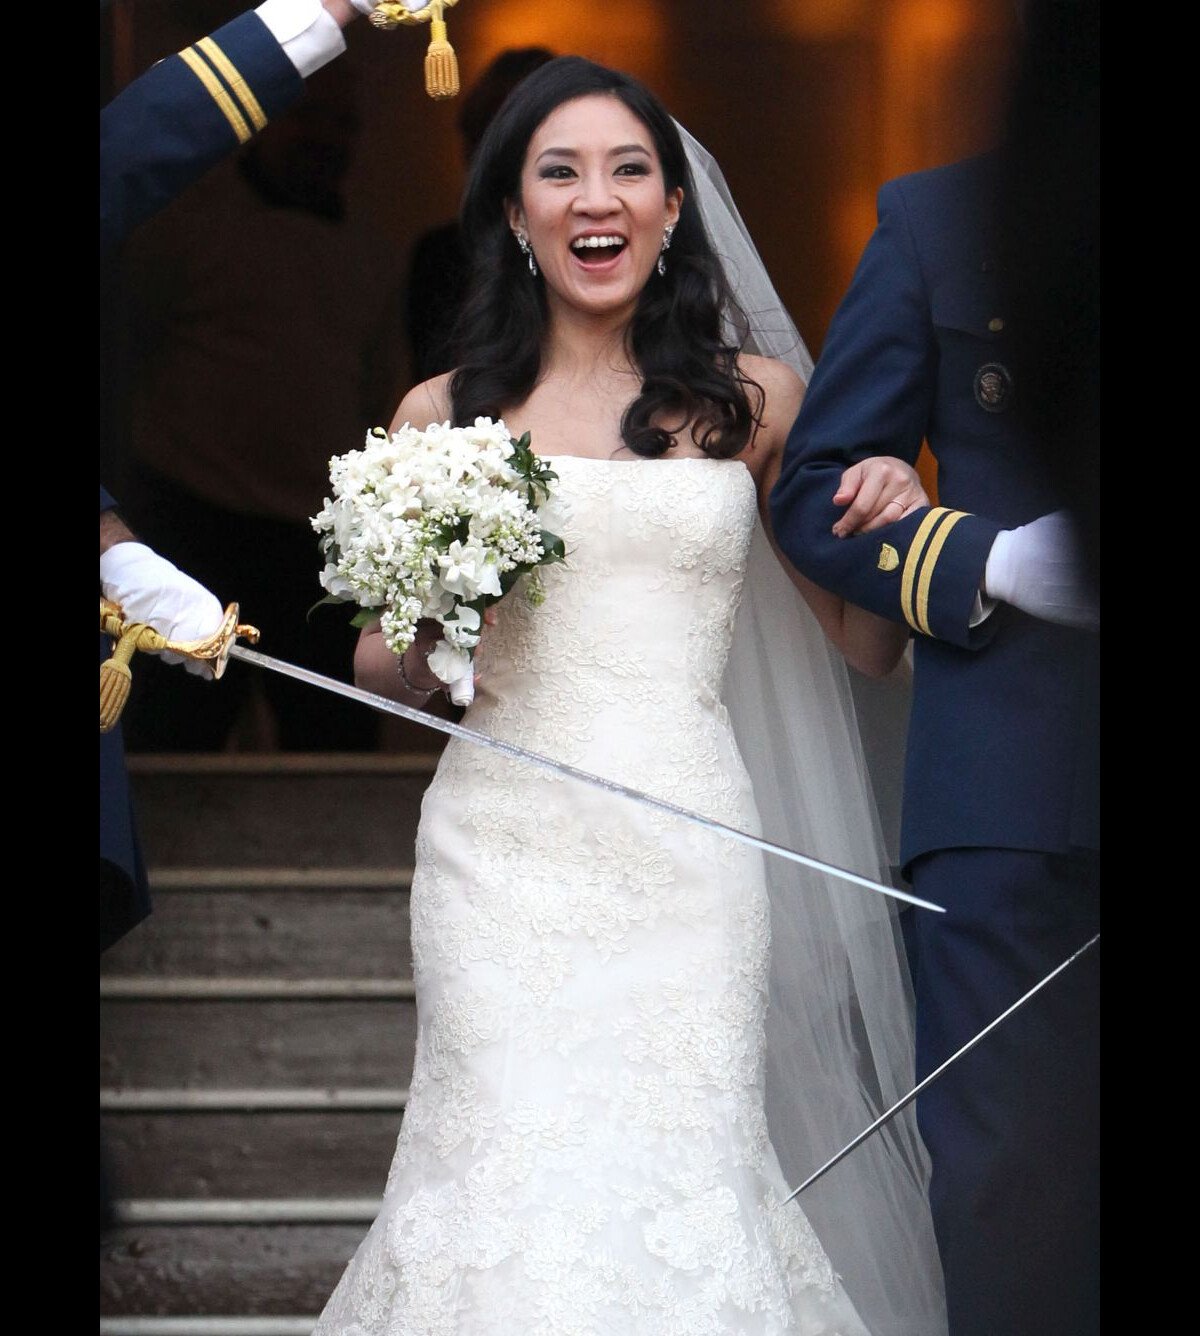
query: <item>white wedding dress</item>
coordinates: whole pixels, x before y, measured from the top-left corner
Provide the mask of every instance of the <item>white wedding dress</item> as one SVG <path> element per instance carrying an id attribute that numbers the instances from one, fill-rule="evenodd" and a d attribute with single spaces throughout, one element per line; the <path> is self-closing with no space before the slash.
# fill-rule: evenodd
<path id="1" fill-rule="evenodd" d="M 471 744 L 451 740 L 424 799 L 410 909 L 419 1030 L 410 1096 L 380 1213 L 325 1309 L 314 1336 L 764 1336 L 781 1332 L 862 1336 L 866 1331 L 798 1202 L 778 1205 L 788 1191 L 768 1134 L 762 1091 L 771 922 L 761 853 L 673 817 Z M 481 654 L 479 691 L 465 724 L 754 832 L 759 825 L 754 798 L 720 696 L 756 513 L 755 483 L 741 462 L 698 459 L 624 461 L 554 457 L 560 480 L 545 523 L 566 539 L 568 562 L 545 571 L 546 600 L 534 607 L 519 587 L 502 602 Z"/>

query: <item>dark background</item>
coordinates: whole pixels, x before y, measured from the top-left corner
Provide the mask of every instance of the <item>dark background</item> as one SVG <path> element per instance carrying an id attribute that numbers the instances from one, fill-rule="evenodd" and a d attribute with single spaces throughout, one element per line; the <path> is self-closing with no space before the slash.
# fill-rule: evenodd
<path id="1" fill-rule="evenodd" d="M 1016 25 L 1016 7 L 996 0 L 699 0 L 462 0 L 446 13 L 450 39 L 458 53 L 464 89 L 503 47 L 539 44 L 625 69 L 647 82 L 720 163 L 768 269 L 815 356 L 873 225 L 875 191 L 889 177 L 943 163 L 982 149 L 992 142 L 1008 80 Z M 433 102 L 423 92 L 422 61 L 428 30 L 424 25 L 380 33 L 362 21 L 347 30 L 349 54 L 360 88 L 365 124 L 347 186 L 349 209 L 366 214 L 391 235 L 402 268 L 419 233 L 455 213 L 464 175 L 454 123 L 460 101 Z M 102 101 L 160 58 L 194 41 L 247 7 L 238 0 L 115 0 L 101 18 Z"/>

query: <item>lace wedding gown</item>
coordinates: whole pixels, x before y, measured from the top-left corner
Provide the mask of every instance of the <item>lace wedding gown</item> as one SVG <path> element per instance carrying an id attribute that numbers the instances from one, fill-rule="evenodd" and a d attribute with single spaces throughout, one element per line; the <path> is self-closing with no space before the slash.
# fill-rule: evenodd
<path id="1" fill-rule="evenodd" d="M 411 1092 L 380 1213 L 325 1309 L 314 1336 L 764 1336 L 780 1332 L 861 1336 L 866 1332 L 798 1202 L 778 1206 L 787 1189 L 767 1132 L 762 1093 L 770 922 L 761 853 L 664 814 L 460 741 L 450 741 L 424 800 L 410 907 L 419 1028 Z M 466 724 L 752 831 L 759 817 L 719 695 L 756 515 L 755 483 L 740 462 L 703 459 L 621 461 L 555 457 L 559 480 L 547 525 L 566 538 L 568 563 L 545 571 L 546 601 L 535 608 L 518 589 L 499 605 Z"/>

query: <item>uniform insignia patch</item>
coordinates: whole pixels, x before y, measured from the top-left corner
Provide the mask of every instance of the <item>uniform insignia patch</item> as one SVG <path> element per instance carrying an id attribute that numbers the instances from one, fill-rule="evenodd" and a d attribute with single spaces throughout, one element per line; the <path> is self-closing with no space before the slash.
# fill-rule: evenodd
<path id="1" fill-rule="evenodd" d="M 1013 392 L 1013 379 L 1008 369 L 999 363 L 992 362 L 982 365 L 974 376 L 974 393 L 977 403 L 986 411 L 994 413 L 1004 411 L 1008 406 Z"/>

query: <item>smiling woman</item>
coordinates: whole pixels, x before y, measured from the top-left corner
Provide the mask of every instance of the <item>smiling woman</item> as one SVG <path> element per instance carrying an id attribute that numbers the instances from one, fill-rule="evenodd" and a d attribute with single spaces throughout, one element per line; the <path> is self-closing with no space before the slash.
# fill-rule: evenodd
<path id="1" fill-rule="evenodd" d="M 622 102 L 611 95 L 597 94 L 569 101 L 552 112 L 534 133 L 521 174 L 519 197 L 508 202 L 508 221 L 515 235 L 526 240 L 545 277 L 552 319 L 562 319 L 573 313 L 628 323 L 679 218 L 682 187 L 666 188 L 662 166 L 647 126 Z"/>
<path id="2" fill-rule="evenodd" d="M 723 333 L 721 311 L 727 312 L 739 344 L 747 328 L 695 207 L 686 207 L 688 165 L 675 126 L 662 104 L 633 78 L 575 57 L 565 57 L 539 69 L 501 109 L 480 145 L 462 207 L 463 232 L 470 236 L 473 261 L 471 292 L 459 326 L 459 365 L 450 388 L 459 421 L 500 414 L 548 380 L 548 359 L 571 357 L 577 341 L 605 331 L 614 351 L 609 363 L 626 367 L 617 437 L 635 454 L 658 457 L 673 447 L 718 457 L 736 456 L 749 441 L 762 405 L 762 391 Z M 689 423 L 697 444 L 676 436 Z M 577 399 L 568 417 L 581 418 Z"/>
<path id="3" fill-rule="evenodd" d="M 837 1180 L 819 1215 L 787 1200 L 786 1174 L 810 1169 L 868 1122 L 911 1084 L 911 1031 L 898 933 L 882 896 L 849 904 L 815 878 L 768 870 L 759 851 L 687 827 L 616 794 L 580 787 L 452 739 L 423 800 L 410 899 L 419 1030 L 411 1090 L 380 1214 L 327 1306 L 313 1336 L 786 1336 L 939 1336 L 945 1329 L 921 1153 L 911 1116 L 896 1120 Z M 464 235 L 474 264 L 460 369 L 410 390 L 392 424 L 499 417 L 555 470 L 544 522 L 565 541 L 566 559 L 547 570 L 541 599 L 501 598 L 478 650 L 476 692 L 463 724 L 752 833 L 786 810 L 790 844 L 878 880 L 883 861 L 841 665 L 821 634 L 879 664 L 899 654 L 904 635 L 803 587 L 810 614 L 771 551 L 760 518 L 804 386 L 793 367 L 746 350 L 746 325 L 710 244 L 678 128 L 655 97 L 628 76 L 567 56 L 544 65 L 512 92 L 477 151 L 464 209 Z M 438 685 L 423 660 L 419 635 L 398 662 L 378 628 L 364 627 L 355 660 L 359 685 L 406 700 Z M 922 495 L 904 464 L 874 478 L 863 522 Z M 765 620 L 781 632 L 779 655 L 758 634 Z"/>

